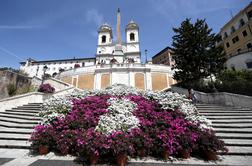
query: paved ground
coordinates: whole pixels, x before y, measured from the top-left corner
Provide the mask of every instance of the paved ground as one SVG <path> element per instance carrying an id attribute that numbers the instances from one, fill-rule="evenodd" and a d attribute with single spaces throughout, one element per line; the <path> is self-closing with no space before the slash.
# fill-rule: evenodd
<path id="1" fill-rule="evenodd" d="M 75 157 L 71 156 L 58 156 L 53 153 L 50 153 L 46 155 L 42 156 L 37 156 L 31 155 L 29 150 L 21 149 L 2 149 L 4 148 L 0 149 L 0 165 L 7 166 L 51 166 L 49 165 L 58 166 L 79 166 L 86 165 L 81 162 L 79 162 L 80 160 Z M 128 164 L 126 165 L 135 166 L 142 166 L 140 165 L 149 166 L 156 165 L 160 166 L 177 165 L 184 165 L 188 166 L 193 165 L 197 166 L 216 165 L 220 165 L 239 166 L 237 165 L 244 166 L 244 165 L 251 166 L 252 164 L 252 157 L 250 156 L 235 156 L 230 155 L 226 156 L 221 156 L 220 160 L 216 162 L 209 162 L 193 158 L 185 160 L 181 160 L 167 161 L 167 162 L 159 160 L 158 161 L 153 159 L 147 158 L 141 159 L 143 160 L 137 159 L 129 159 Z"/>

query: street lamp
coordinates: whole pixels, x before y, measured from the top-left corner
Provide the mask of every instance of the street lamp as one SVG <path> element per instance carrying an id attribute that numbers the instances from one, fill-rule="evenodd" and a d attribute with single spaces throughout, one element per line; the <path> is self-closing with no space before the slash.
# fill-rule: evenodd
<path id="1" fill-rule="evenodd" d="M 145 49 L 145 63 L 147 63 L 147 49 Z"/>
<path id="2" fill-rule="evenodd" d="M 46 70 L 48 69 L 47 65 L 46 64 L 43 68 L 43 73 L 42 80 L 41 84 L 43 84 Z"/>

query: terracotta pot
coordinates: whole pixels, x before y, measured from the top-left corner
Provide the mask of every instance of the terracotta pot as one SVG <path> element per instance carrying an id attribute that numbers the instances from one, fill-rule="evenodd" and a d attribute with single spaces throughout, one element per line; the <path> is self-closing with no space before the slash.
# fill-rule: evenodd
<path id="1" fill-rule="evenodd" d="M 145 149 L 140 149 L 138 152 L 139 157 L 142 158 L 146 156 L 146 152 Z"/>
<path id="2" fill-rule="evenodd" d="M 211 151 L 204 151 L 202 152 L 204 159 L 209 160 L 218 160 L 218 157 L 216 153 Z"/>
<path id="3" fill-rule="evenodd" d="M 185 159 L 191 158 L 190 157 L 190 150 L 186 149 L 184 149 L 180 151 L 180 156 Z"/>
<path id="4" fill-rule="evenodd" d="M 99 157 L 99 155 L 93 154 L 91 156 L 90 154 L 89 160 L 91 165 L 96 165 L 98 161 Z"/>
<path id="5" fill-rule="evenodd" d="M 40 145 L 39 148 L 39 153 L 40 155 L 44 155 L 48 153 L 49 151 L 49 147 L 46 145 Z"/>
<path id="6" fill-rule="evenodd" d="M 161 157 L 165 160 L 168 160 L 169 158 L 169 152 L 167 151 L 163 151 L 161 155 L 163 156 Z"/>
<path id="7" fill-rule="evenodd" d="M 118 154 L 117 157 L 117 165 L 120 166 L 125 166 L 126 164 L 127 159 L 127 155 L 124 153 L 122 154 Z"/>

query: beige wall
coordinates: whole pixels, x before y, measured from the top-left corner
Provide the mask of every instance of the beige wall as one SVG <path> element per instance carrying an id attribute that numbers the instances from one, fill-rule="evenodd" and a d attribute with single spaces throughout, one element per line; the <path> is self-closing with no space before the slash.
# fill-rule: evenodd
<path id="1" fill-rule="evenodd" d="M 136 73 L 135 76 L 135 87 L 139 89 L 144 90 L 145 88 L 145 83 L 144 74 L 142 73 Z"/>
<path id="2" fill-rule="evenodd" d="M 82 74 L 84 75 L 79 75 L 78 80 L 78 88 L 82 89 L 93 90 L 94 88 L 94 74 Z"/>
<path id="3" fill-rule="evenodd" d="M 105 89 L 106 87 L 110 86 L 110 74 L 102 74 L 101 79 L 101 89 Z"/>
<path id="4" fill-rule="evenodd" d="M 70 76 L 66 76 L 68 77 L 63 77 L 61 80 L 66 83 L 71 84 L 72 84 L 72 77 Z"/>
<path id="5" fill-rule="evenodd" d="M 167 75 L 162 73 L 153 73 L 151 74 L 152 82 L 152 89 L 153 91 L 158 90 L 162 90 L 166 88 L 167 88 L 168 84 L 166 83 L 168 82 L 167 79 Z"/>

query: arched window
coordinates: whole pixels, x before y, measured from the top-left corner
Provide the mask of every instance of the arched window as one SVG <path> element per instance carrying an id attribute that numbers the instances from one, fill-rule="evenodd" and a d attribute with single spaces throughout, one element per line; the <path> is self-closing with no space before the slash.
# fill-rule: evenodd
<path id="1" fill-rule="evenodd" d="M 240 22 L 240 23 L 239 27 L 243 27 L 241 26 L 245 25 L 245 21 L 242 19 L 241 18 L 239 22 Z"/>
<path id="2" fill-rule="evenodd" d="M 106 43 L 106 36 L 104 34 L 102 37 L 102 43 Z"/>
<path id="3" fill-rule="evenodd" d="M 248 69 L 251 69 L 252 67 L 252 59 L 247 59 L 245 62 L 247 66 Z"/>
<path id="4" fill-rule="evenodd" d="M 235 29 L 233 25 L 231 28 L 231 33 L 234 33 L 235 31 Z"/>
<path id="5" fill-rule="evenodd" d="M 130 33 L 130 41 L 134 41 L 135 39 L 135 34 L 134 33 Z"/>
<path id="6" fill-rule="evenodd" d="M 234 64 L 230 64 L 232 65 L 230 66 L 233 71 L 237 70 L 235 69 L 235 65 Z"/>

